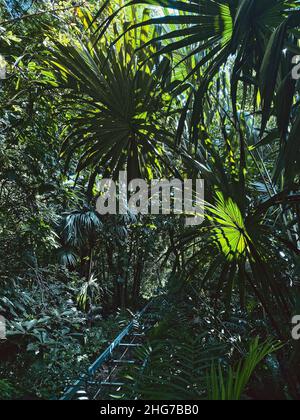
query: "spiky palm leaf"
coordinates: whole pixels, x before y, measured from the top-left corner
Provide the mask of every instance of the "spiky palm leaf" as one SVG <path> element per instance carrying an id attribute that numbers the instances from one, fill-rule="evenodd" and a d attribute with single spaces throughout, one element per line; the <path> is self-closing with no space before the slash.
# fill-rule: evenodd
<path id="1" fill-rule="evenodd" d="M 212 400 L 223 401 L 227 400 L 231 401 L 235 400 L 237 401 L 241 399 L 250 380 L 256 368 L 266 357 L 282 348 L 282 344 L 272 340 L 269 340 L 264 343 L 259 344 L 259 339 L 258 337 L 250 343 L 248 354 L 239 362 L 236 368 L 230 367 L 226 376 L 220 364 L 218 366 L 212 365 L 210 373 L 207 376 L 208 400 Z"/>
<path id="2" fill-rule="evenodd" d="M 168 154 L 168 147 L 172 142 L 171 132 L 166 127 L 167 117 L 166 110 L 168 97 L 164 94 L 161 88 L 163 77 L 169 66 L 168 59 L 150 61 L 147 66 L 140 68 L 140 58 L 133 54 L 134 46 L 130 38 L 126 44 L 116 46 L 107 58 L 105 42 L 100 41 L 96 44 L 73 40 L 65 44 L 56 42 L 47 63 L 52 71 L 52 78 L 49 82 L 66 93 L 61 98 L 69 110 L 73 109 L 69 133 L 62 147 L 62 154 L 69 163 L 75 152 L 80 154 L 77 173 L 87 168 L 92 172 L 91 180 L 95 179 L 96 175 L 111 176 L 117 178 L 120 170 L 127 170 L 129 179 L 140 177 L 152 178 L 154 173 L 160 174 L 163 168 L 172 166 Z"/>
<path id="3" fill-rule="evenodd" d="M 297 174 L 294 167 L 298 165 L 291 157 L 291 153 L 298 152 L 294 132 L 287 147 L 286 141 L 293 103 L 296 82 L 291 79 L 292 63 L 292 54 L 298 51 L 297 42 L 300 17 L 297 1 L 277 0 L 254 1 L 250 0 L 227 0 L 222 2 L 210 0 L 180 1 L 172 0 L 132 0 L 129 5 L 149 4 L 156 11 L 164 7 L 164 16 L 154 17 L 130 26 L 127 31 L 141 27 L 157 26 L 161 28 L 162 34 L 145 43 L 144 47 L 159 42 L 161 46 L 153 55 L 172 54 L 176 70 L 174 72 L 174 88 L 177 93 L 179 84 L 189 79 L 193 82 L 192 92 L 185 101 L 179 126 L 179 136 L 180 138 L 184 120 L 189 116 L 188 109 L 193 108 L 190 122 L 194 143 L 198 142 L 200 122 L 203 121 L 205 100 L 211 88 L 211 82 L 221 74 L 221 69 L 231 60 L 231 99 L 234 116 L 237 120 L 238 110 L 237 100 L 239 83 L 243 84 L 245 93 L 250 85 L 251 99 L 254 104 L 259 97 L 262 112 L 261 133 L 264 132 L 271 115 L 276 116 L 282 140 L 282 149 L 277 177 L 286 168 L 287 175 L 291 178 Z M 190 88 L 190 84 L 182 83 L 181 91 Z M 188 61 L 187 69 L 182 70 L 180 64 Z M 242 147 L 246 147 L 241 137 Z M 98 32 L 103 28 L 101 23 Z"/>

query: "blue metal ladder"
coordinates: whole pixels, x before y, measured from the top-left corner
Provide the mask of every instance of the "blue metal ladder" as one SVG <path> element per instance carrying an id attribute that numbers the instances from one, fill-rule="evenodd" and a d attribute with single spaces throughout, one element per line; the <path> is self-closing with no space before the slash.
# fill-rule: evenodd
<path id="1" fill-rule="evenodd" d="M 86 373 L 82 374 L 78 380 L 69 388 L 64 393 L 60 400 L 99 400 L 104 399 L 107 389 L 119 391 L 125 384 L 117 379 L 118 370 L 127 364 L 134 364 L 137 362 L 132 358 L 124 358 L 130 355 L 135 348 L 141 346 L 146 336 L 147 331 L 154 325 L 157 320 L 156 316 L 152 317 L 154 308 L 159 306 L 159 309 L 162 310 L 167 301 L 161 296 L 151 300 L 142 311 L 138 312 L 133 319 L 127 326 L 114 340 L 110 345 L 95 361 L 88 369 Z M 122 354 L 115 359 L 115 354 L 119 352 Z M 109 369 L 105 364 L 109 363 Z"/>

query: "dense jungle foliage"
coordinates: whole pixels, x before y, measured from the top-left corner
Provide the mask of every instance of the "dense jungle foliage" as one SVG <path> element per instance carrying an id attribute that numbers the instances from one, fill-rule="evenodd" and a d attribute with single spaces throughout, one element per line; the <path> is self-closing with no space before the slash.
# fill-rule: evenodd
<path id="1" fill-rule="evenodd" d="M 7 338 L 0 341 L 0 399 L 59 399 L 68 384 L 80 375 L 138 311 L 154 296 L 163 295 L 168 303 L 136 356 L 147 362 L 142 371 L 138 366 L 128 367 L 123 374 L 130 379 L 121 398 L 185 400 L 300 400 L 300 341 L 292 333 L 292 318 L 300 314 L 300 47 L 300 0 L 91 0 L 87 1 L 25 0 L 0 0 L 0 315 L 6 319 Z M 205 221 L 199 226 L 186 226 L 184 217 L 177 215 L 100 215 L 96 210 L 99 180 L 106 178 L 117 179 L 119 171 L 128 171 L 129 179 L 203 179 L 205 183 Z"/>

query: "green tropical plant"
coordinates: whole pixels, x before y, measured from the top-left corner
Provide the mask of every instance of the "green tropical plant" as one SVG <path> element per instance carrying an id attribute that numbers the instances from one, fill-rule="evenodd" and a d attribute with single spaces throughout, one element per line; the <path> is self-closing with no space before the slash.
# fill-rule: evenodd
<path id="1" fill-rule="evenodd" d="M 173 60 L 175 77 L 174 84 L 174 92 L 178 92 L 178 84 L 184 92 L 192 86 L 185 82 L 190 79 L 193 83 L 191 93 L 185 99 L 187 105 L 183 107 L 182 120 L 178 130 L 181 137 L 182 125 L 192 104 L 192 110 L 189 122 L 194 143 L 198 143 L 200 128 L 207 116 L 205 101 L 211 95 L 213 82 L 222 79 L 222 70 L 230 64 L 230 82 L 232 110 L 237 130 L 241 131 L 238 116 L 240 109 L 238 102 L 239 87 L 242 86 L 246 96 L 254 105 L 258 102 L 261 109 L 261 135 L 263 136 L 271 116 L 276 116 L 281 144 L 279 165 L 276 172 L 276 180 L 281 173 L 285 172 L 287 185 L 292 183 L 297 173 L 298 159 L 294 163 L 293 156 L 298 155 L 295 137 L 298 128 L 289 135 L 288 127 L 291 120 L 294 107 L 293 101 L 296 91 L 296 82 L 291 78 L 293 54 L 299 53 L 298 41 L 299 11 L 296 3 L 285 0 L 268 0 L 260 2 L 249 0 L 229 0 L 222 2 L 206 0 L 193 2 L 160 0 L 135 0 L 129 4 L 147 4 L 158 10 L 163 7 L 166 15 L 134 23 L 125 30 L 128 31 L 155 26 L 160 28 L 161 34 L 153 37 L 141 48 L 160 43 L 160 48 L 153 53 L 154 57 L 173 54 Z M 118 14 L 116 13 L 100 23 L 96 33 L 100 32 Z M 240 138 L 241 160 L 246 147 L 242 134 Z M 187 70 L 182 72 L 182 64 L 186 64 Z"/>
<path id="2" fill-rule="evenodd" d="M 12 384 L 9 381 L 1 379 L 0 382 L 0 400 L 9 400 L 16 394 L 16 390 Z"/>
<path id="3" fill-rule="evenodd" d="M 98 301 L 101 296 L 101 289 L 96 278 L 92 275 L 91 276 L 88 281 L 84 283 L 78 295 L 77 300 L 79 307 L 83 309 L 84 310 L 86 310 L 88 306 L 90 307 L 94 302 L 95 304 L 96 298 L 96 296 Z"/>
<path id="4" fill-rule="evenodd" d="M 140 177 L 153 178 L 155 173 L 162 174 L 162 168 L 168 168 L 172 166 L 168 150 L 173 141 L 169 131 L 165 128 L 167 120 L 168 94 L 162 92 L 163 78 L 169 67 L 169 59 L 150 60 L 146 66 L 140 67 L 140 61 L 144 56 L 134 55 L 134 49 L 142 40 L 126 38 L 126 42 L 116 46 L 109 54 L 104 51 L 109 49 L 103 39 L 95 43 L 89 38 L 81 40 L 71 39 L 66 42 L 53 41 L 53 46 L 45 62 L 47 67 L 53 70 L 49 83 L 64 92 L 63 101 L 68 108 L 71 115 L 67 137 L 62 147 L 62 155 L 69 162 L 77 151 L 80 155 L 76 171 L 80 172 L 87 168 L 91 171 L 90 188 L 93 187 L 97 175 L 118 177 L 119 171 L 127 169 L 129 179 Z"/>
<path id="5" fill-rule="evenodd" d="M 75 267 L 80 261 L 81 271 L 81 275 L 86 277 L 88 283 L 91 278 L 93 266 L 93 252 L 103 225 L 98 214 L 86 205 L 82 210 L 75 210 L 64 215 L 60 220 L 58 227 L 58 242 L 60 243 L 59 254 L 60 260 L 62 264 L 68 267 Z"/>
<path id="6" fill-rule="evenodd" d="M 168 41 L 161 44 L 161 49 L 155 54 L 162 54 L 177 51 L 182 47 L 191 46 L 190 55 L 196 56 L 195 65 L 191 73 L 195 72 L 209 62 L 212 68 L 204 73 L 204 80 L 207 86 L 209 81 L 215 76 L 219 69 L 228 59 L 231 54 L 235 56 L 234 74 L 240 76 L 252 78 L 253 73 L 260 70 L 266 54 L 271 55 L 272 51 L 272 41 L 280 35 L 272 30 L 281 26 L 281 37 L 280 41 L 284 41 L 288 35 L 287 30 L 291 30 L 297 26 L 299 16 L 296 4 L 285 0 L 269 0 L 259 3 L 248 0 L 228 0 L 224 2 L 204 1 L 186 2 L 162 0 L 137 0 L 129 4 L 148 4 L 154 7 L 168 9 L 165 16 L 157 17 L 134 24 L 126 30 L 130 31 L 133 28 L 152 25 L 169 26 L 172 30 L 149 41 L 149 43 L 160 41 Z M 204 58 L 197 63 L 200 54 Z M 203 54 L 210 51 L 205 58 Z M 277 65 L 273 72 L 278 70 Z M 179 41 L 174 41 L 177 37 Z"/>
<path id="7" fill-rule="evenodd" d="M 229 260 L 242 257 L 249 253 L 251 240 L 246 230 L 245 224 L 240 210 L 230 197 L 227 201 L 221 193 L 217 193 L 216 206 L 208 205 L 208 219 L 215 223 L 216 227 L 212 230 L 212 235 L 216 237 L 216 241 L 225 256 Z"/>
<path id="8" fill-rule="evenodd" d="M 244 360 L 240 361 L 236 368 L 229 367 L 228 374 L 224 373 L 221 365 L 218 366 L 212 365 L 211 370 L 207 377 L 208 399 L 211 400 L 223 401 L 227 400 L 231 401 L 235 400 L 237 401 L 241 399 L 257 366 L 270 354 L 279 350 L 282 346 L 282 345 L 270 340 L 261 344 L 259 342 L 259 338 L 255 338 L 250 344 L 249 349 L 249 353 L 245 356 Z"/>

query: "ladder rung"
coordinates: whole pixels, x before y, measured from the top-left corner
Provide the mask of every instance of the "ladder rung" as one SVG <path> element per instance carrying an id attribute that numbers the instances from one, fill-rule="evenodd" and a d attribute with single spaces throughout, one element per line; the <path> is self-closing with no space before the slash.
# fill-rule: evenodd
<path id="1" fill-rule="evenodd" d="M 143 337 L 146 335 L 143 333 L 133 333 L 132 336 L 137 337 Z"/>
<path id="2" fill-rule="evenodd" d="M 121 343 L 120 346 L 125 347 L 141 347 L 142 345 L 143 344 L 133 343 Z"/>
<path id="3" fill-rule="evenodd" d="M 137 362 L 133 360 L 125 360 L 119 359 L 121 360 L 113 360 L 113 363 L 119 363 L 130 364 L 134 364 Z"/>
<path id="4" fill-rule="evenodd" d="M 119 387 L 124 386 L 124 383 L 110 382 L 101 382 L 101 386 L 106 386 Z"/>

